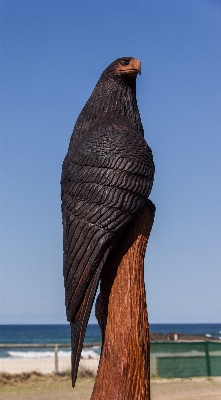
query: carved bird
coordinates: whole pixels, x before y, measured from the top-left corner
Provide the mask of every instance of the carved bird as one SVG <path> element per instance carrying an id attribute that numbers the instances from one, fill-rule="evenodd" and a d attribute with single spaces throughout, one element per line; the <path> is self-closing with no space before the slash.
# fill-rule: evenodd
<path id="1" fill-rule="evenodd" d="M 67 318 L 71 325 L 72 355 L 72 383 L 74 388 L 86 328 L 98 285 L 101 271 L 110 253 L 125 227 L 136 215 L 146 202 L 152 187 L 154 176 L 154 164 L 151 150 L 144 138 L 144 132 L 136 100 L 136 76 L 141 73 L 141 62 L 133 57 L 124 57 L 116 60 L 105 69 L 80 114 L 76 122 L 67 153 L 62 166 L 61 187 L 63 230 L 63 253 L 64 257 L 63 266 Z"/>

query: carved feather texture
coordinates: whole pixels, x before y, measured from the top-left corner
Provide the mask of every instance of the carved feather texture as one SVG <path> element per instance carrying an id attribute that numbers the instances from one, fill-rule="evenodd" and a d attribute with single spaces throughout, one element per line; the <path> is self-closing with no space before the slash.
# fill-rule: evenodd
<path id="1" fill-rule="evenodd" d="M 96 292 L 102 268 L 114 244 L 119 237 L 123 229 L 136 214 L 146 202 L 152 187 L 154 176 L 154 165 L 151 151 L 143 136 L 143 130 L 137 105 L 135 91 L 125 76 L 116 76 L 115 69 L 120 60 L 116 60 L 102 75 L 89 99 L 78 118 L 71 139 L 67 155 L 63 164 L 61 183 L 62 187 L 62 208 L 64 251 L 64 266 L 65 298 L 67 317 L 71 324 L 72 336 L 72 382 L 74 387 L 86 327 Z"/>

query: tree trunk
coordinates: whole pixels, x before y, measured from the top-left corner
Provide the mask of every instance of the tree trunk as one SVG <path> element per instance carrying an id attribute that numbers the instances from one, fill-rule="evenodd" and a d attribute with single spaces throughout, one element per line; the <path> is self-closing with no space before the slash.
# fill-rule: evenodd
<path id="1" fill-rule="evenodd" d="M 147 243 L 154 219 L 155 207 L 149 199 L 147 203 L 136 217 L 124 231 L 107 261 L 101 277 L 100 293 L 96 305 L 96 316 L 102 332 L 102 352 L 97 376 L 92 395 L 91 400 L 150 400 L 149 328 L 144 281 L 144 257 Z"/>

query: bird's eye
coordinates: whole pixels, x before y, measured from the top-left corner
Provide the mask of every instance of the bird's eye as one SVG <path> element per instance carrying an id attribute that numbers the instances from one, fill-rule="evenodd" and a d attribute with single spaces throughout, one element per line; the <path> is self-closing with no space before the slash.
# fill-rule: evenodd
<path id="1" fill-rule="evenodd" d="M 120 62 L 121 65 L 125 66 L 129 65 L 130 61 L 129 59 L 121 59 Z"/>

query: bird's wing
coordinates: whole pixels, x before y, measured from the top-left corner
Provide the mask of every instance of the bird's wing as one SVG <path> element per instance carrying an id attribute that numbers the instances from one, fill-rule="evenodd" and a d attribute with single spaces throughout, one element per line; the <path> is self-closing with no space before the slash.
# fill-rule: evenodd
<path id="1" fill-rule="evenodd" d="M 64 266 L 65 296 L 67 315 L 72 327 L 72 375 L 74 381 L 75 379 L 85 332 L 87 323 L 96 292 L 102 267 L 108 255 L 110 247 L 116 240 L 120 232 L 145 203 L 152 187 L 154 170 L 151 150 L 146 143 L 143 137 L 132 128 L 119 123 L 109 124 L 95 128 L 81 140 L 79 146 L 66 156 L 63 166 L 62 177 L 62 205 L 64 240 Z"/>

